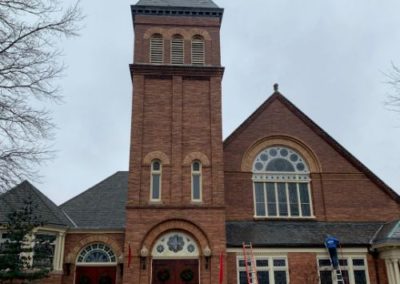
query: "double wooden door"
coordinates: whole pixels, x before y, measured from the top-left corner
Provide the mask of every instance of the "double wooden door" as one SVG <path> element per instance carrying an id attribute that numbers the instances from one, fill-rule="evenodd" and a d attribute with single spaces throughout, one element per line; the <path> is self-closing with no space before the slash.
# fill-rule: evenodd
<path id="1" fill-rule="evenodd" d="M 199 284 L 199 264 L 198 260 L 153 260 L 152 275 L 152 284 Z"/>
<path id="2" fill-rule="evenodd" d="M 76 273 L 75 284 L 115 284 L 116 276 L 116 267 L 79 267 L 79 265 L 76 269 Z"/>

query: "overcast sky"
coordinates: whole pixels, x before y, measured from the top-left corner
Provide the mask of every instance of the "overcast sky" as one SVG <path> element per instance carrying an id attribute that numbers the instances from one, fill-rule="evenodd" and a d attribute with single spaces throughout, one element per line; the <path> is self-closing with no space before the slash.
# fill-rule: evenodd
<path id="1" fill-rule="evenodd" d="M 223 133 L 225 138 L 262 103 L 272 92 L 272 85 L 278 81 L 282 93 L 392 188 L 400 193 L 400 113 L 389 112 L 384 105 L 385 97 L 391 90 L 384 82 L 388 80 L 383 73 L 390 71 L 391 61 L 400 65 L 400 0 L 391 0 L 215 0 L 217 4 L 225 9 L 221 33 L 222 62 L 226 69 L 223 81 Z M 55 202 L 59 204 L 94 185 L 117 171 L 128 169 L 131 104 L 131 81 L 128 66 L 133 57 L 133 30 L 129 5 L 137 3 L 132 0 L 105 1 L 85 0 L 81 3 L 86 19 L 80 37 L 63 42 L 67 68 L 66 76 L 61 82 L 65 103 L 51 107 L 58 127 L 54 147 L 58 152 L 57 157 L 41 169 L 42 182 L 34 184 Z"/>

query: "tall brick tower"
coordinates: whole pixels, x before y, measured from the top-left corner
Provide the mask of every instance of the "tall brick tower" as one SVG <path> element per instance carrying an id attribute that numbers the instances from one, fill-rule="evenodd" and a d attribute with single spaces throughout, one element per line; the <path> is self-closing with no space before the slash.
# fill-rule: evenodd
<path id="1" fill-rule="evenodd" d="M 223 10 L 210 0 L 141 0 L 131 7 L 135 32 L 134 61 L 130 68 L 133 85 L 133 106 L 128 198 L 126 213 L 125 262 L 124 283 L 166 283 L 201 283 L 217 283 L 219 275 L 219 255 L 226 250 L 223 174 L 223 161 L 221 111 L 221 82 L 224 70 L 220 62 L 220 28 Z"/>

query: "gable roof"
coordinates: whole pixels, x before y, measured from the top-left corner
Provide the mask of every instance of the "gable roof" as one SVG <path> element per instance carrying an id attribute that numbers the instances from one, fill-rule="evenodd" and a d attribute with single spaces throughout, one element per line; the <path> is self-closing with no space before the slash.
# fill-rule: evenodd
<path id="1" fill-rule="evenodd" d="M 224 148 L 239 135 L 254 121 L 275 101 L 279 101 L 290 111 L 296 116 L 334 149 L 343 156 L 354 166 L 360 171 L 362 172 L 378 186 L 383 189 L 386 193 L 398 203 L 400 203 L 400 196 L 363 164 L 326 132 L 304 113 L 278 91 L 276 91 L 258 108 L 240 125 L 224 140 L 223 146 Z"/>
<path id="2" fill-rule="evenodd" d="M 8 215 L 13 212 L 20 210 L 25 206 L 25 201 L 32 200 L 34 207 L 35 205 L 34 214 L 42 220 L 45 225 L 67 226 L 71 226 L 72 224 L 61 210 L 49 199 L 29 182 L 25 181 L 15 187 L 0 195 L 0 224 L 5 224 L 8 220 Z"/>
<path id="3" fill-rule="evenodd" d="M 137 4 L 135 5 L 140 6 L 148 6 L 167 7 L 184 7 L 205 8 L 218 8 L 218 6 L 211 0 L 139 0 Z"/>
<path id="4" fill-rule="evenodd" d="M 125 207 L 127 198 L 128 180 L 128 171 L 119 171 L 92 187 L 61 205 L 60 208 L 73 220 L 75 228 L 90 229 L 121 229 L 125 228 Z"/>
<path id="5" fill-rule="evenodd" d="M 226 229 L 227 247 L 241 247 L 243 242 L 251 242 L 254 247 L 324 247 L 324 241 L 327 235 L 335 236 L 343 246 L 369 246 L 376 233 L 383 224 L 379 222 L 320 222 L 298 221 L 239 221 L 237 222 L 226 222 Z"/>

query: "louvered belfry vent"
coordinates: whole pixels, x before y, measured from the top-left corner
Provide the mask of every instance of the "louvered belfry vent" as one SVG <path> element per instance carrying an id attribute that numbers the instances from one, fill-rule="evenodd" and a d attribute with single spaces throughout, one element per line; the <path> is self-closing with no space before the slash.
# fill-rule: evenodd
<path id="1" fill-rule="evenodd" d="M 184 64 L 184 40 L 182 36 L 180 35 L 176 35 L 172 38 L 171 43 L 171 64 Z"/>
<path id="2" fill-rule="evenodd" d="M 192 64 L 195 65 L 204 65 L 205 61 L 205 57 L 204 46 L 205 46 L 203 37 L 199 36 L 195 36 L 192 40 Z"/>
<path id="3" fill-rule="evenodd" d="M 163 50 L 164 48 L 163 39 L 162 35 L 158 34 L 155 34 L 151 37 L 150 42 L 150 63 L 161 64 L 163 63 Z"/>

